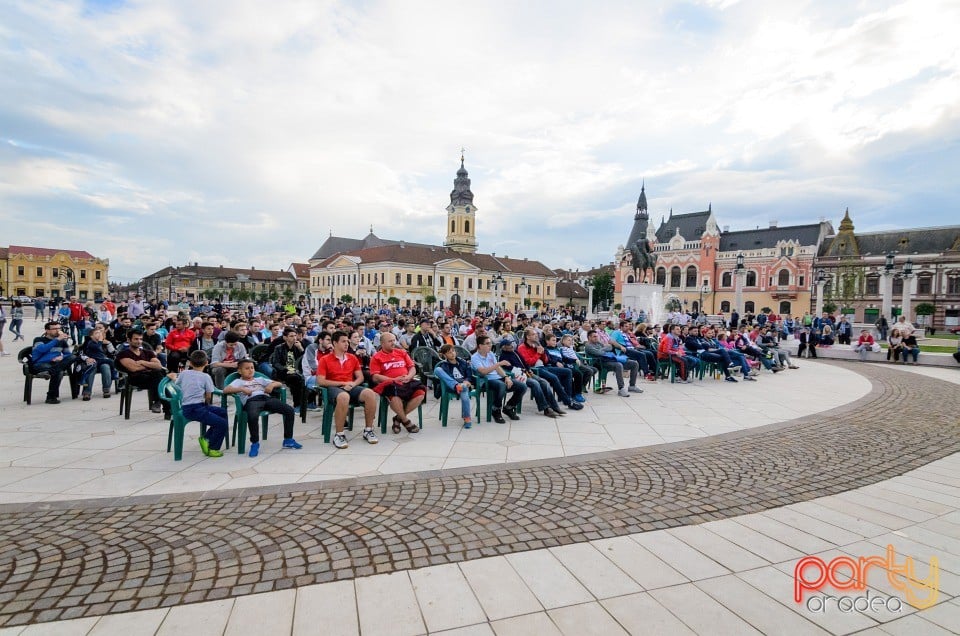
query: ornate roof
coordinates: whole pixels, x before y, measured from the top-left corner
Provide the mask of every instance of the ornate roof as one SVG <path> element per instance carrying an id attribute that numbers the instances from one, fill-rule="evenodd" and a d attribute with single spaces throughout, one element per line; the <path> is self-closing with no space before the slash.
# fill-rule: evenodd
<path id="1" fill-rule="evenodd" d="M 662 222 L 656 232 L 657 243 L 667 243 L 676 235 L 678 229 L 681 236 L 687 241 L 700 240 L 707 227 L 707 222 L 711 214 L 711 210 L 707 210 L 693 213 L 673 215 L 671 210 L 671 216 Z"/>
<path id="2" fill-rule="evenodd" d="M 59 253 L 66 254 L 75 260 L 82 259 L 95 259 L 96 257 L 85 251 L 68 250 L 22 246 L 10 245 L 8 249 L 9 255 L 21 254 L 26 256 L 43 257 L 51 257 Z"/>
<path id="3" fill-rule="evenodd" d="M 801 246 L 819 245 L 822 239 L 832 228 L 828 222 L 791 226 L 782 226 L 740 231 L 725 232 L 721 233 L 719 251 L 727 252 L 777 247 L 777 242 L 794 240 Z"/>
<path id="4" fill-rule="evenodd" d="M 471 182 L 465 169 L 463 157 L 461 157 L 461 165 L 454 182 L 454 188 L 451 193 L 451 205 L 456 206 L 473 204 L 473 194 L 470 189 Z"/>
<path id="5" fill-rule="evenodd" d="M 883 255 L 891 252 L 899 254 L 937 254 L 957 249 L 960 245 L 960 226 L 943 226 L 939 227 L 919 228 L 861 233 L 839 233 L 826 239 L 822 245 L 819 255 L 823 257 L 850 255 L 839 247 L 845 237 L 852 237 L 856 244 L 858 256 Z M 849 250 L 849 244 L 844 247 Z"/>

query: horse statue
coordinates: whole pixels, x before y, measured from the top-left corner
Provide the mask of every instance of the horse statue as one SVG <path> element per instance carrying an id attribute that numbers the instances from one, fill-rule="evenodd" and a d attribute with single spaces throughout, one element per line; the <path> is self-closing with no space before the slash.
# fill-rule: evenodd
<path id="1" fill-rule="evenodd" d="M 637 241 L 629 247 L 632 258 L 632 266 L 634 270 L 639 272 L 637 279 L 644 283 L 648 283 L 647 270 L 654 272 L 657 260 L 657 255 L 653 250 L 651 245 L 644 232 Z"/>

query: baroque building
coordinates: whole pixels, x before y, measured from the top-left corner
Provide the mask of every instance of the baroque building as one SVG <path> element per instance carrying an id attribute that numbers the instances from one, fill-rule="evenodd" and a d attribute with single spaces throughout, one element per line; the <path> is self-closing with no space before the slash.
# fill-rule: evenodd
<path id="1" fill-rule="evenodd" d="M 529 308 L 544 308 L 576 303 L 577 291 L 564 287 L 565 297 L 558 297 L 558 275 L 540 261 L 477 253 L 477 219 L 470 179 L 462 157 L 446 211 L 446 237 L 443 246 L 379 238 L 372 230 L 362 240 L 330 235 L 310 259 L 310 295 L 312 305 L 319 306 L 347 299 L 363 306 L 381 306 L 393 297 L 402 308 L 437 306 L 457 312 L 471 312 L 487 307 L 496 307 L 516 312 Z"/>
<path id="2" fill-rule="evenodd" d="M 743 269 L 741 275 L 742 312 L 758 313 L 765 308 L 780 314 L 801 314 L 809 310 L 811 303 L 813 263 L 823 239 L 833 231 L 829 222 L 781 227 L 774 221 L 764 228 L 730 231 L 728 226 L 721 229 L 710 204 L 706 210 L 681 214 L 670 213 L 652 233 L 644 185 L 641 190 L 632 227 L 626 245 L 618 248 L 615 257 L 615 303 L 621 303 L 623 284 L 638 282 L 629 247 L 644 235 L 651 243 L 658 260 L 651 282 L 664 285 L 664 302 L 691 312 L 728 313 L 735 309 L 738 256 L 743 255 Z"/>
<path id="3" fill-rule="evenodd" d="M 0 295 L 54 298 L 76 296 L 82 300 L 99 300 L 107 294 L 108 288 L 109 260 L 96 257 L 85 251 L 69 250 L 11 245 L 6 248 L 0 248 Z"/>
<path id="4" fill-rule="evenodd" d="M 836 305 L 837 311 L 849 316 L 857 323 L 873 324 L 879 317 L 882 308 L 884 284 L 890 284 L 892 316 L 899 316 L 903 309 L 906 295 L 910 309 L 908 320 L 940 329 L 960 326 L 960 226 L 916 228 L 875 232 L 857 232 L 847 209 L 836 234 L 831 233 L 822 244 L 816 262 L 816 268 L 824 276 L 824 296 L 827 303 Z M 892 281 L 885 280 L 887 255 L 893 256 Z M 923 305 L 932 306 L 933 314 L 918 314 L 917 309 Z M 904 268 L 909 259 L 910 267 Z"/>

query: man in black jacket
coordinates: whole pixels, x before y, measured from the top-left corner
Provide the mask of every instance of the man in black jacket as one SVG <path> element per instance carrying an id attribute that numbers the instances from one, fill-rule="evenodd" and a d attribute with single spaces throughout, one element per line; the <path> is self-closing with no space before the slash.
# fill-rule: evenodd
<path id="1" fill-rule="evenodd" d="M 305 351 L 299 340 L 298 330 L 294 327 L 286 327 L 283 332 L 282 342 L 276 345 L 270 357 L 270 361 L 273 372 L 273 378 L 284 383 L 290 388 L 293 399 L 293 407 L 298 409 L 304 389 L 304 380 L 298 373 L 297 358 L 303 355 Z"/>

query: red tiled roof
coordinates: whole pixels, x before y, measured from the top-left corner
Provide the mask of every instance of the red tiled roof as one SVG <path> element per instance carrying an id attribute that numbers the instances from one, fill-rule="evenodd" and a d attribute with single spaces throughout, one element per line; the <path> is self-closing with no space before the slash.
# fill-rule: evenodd
<path id="1" fill-rule="evenodd" d="M 59 253 L 64 253 L 75 259 L 93 259 L 97 258 L 85 251 L 68 250 L 49 248 L 10 245 L 8 249 L 8 254 L 18 254 L 47 257 L 51 257 Z"/>
<path id="2" fill-rule="evenodd" d="M 548 277 L 555 277 L 554 272 L 539 261 L 514 259 L 484 254 L 473 254 L 461 252 L 442 246 L 431 246 L 420 244 L 399 243 L 361 249 L 335 254 L 318 263 L 315 267 L 322 268 L 326 267 L 343 255 L 359 258 L 363 264 L 382 262 L 392 262 L 415 265 L 425 265 L 430 266 L 444 260 L 460 259 L 484 271 L 500 271 L 504 273 L 524 274 Z"/>
<path id="3" fill-rule="evenodd" d="M 290 266 L 294 268 L 295 275 L 298 279 L 301 278 L 310 278 L 310 265 L 307 263 L 292 263 Z"/>

